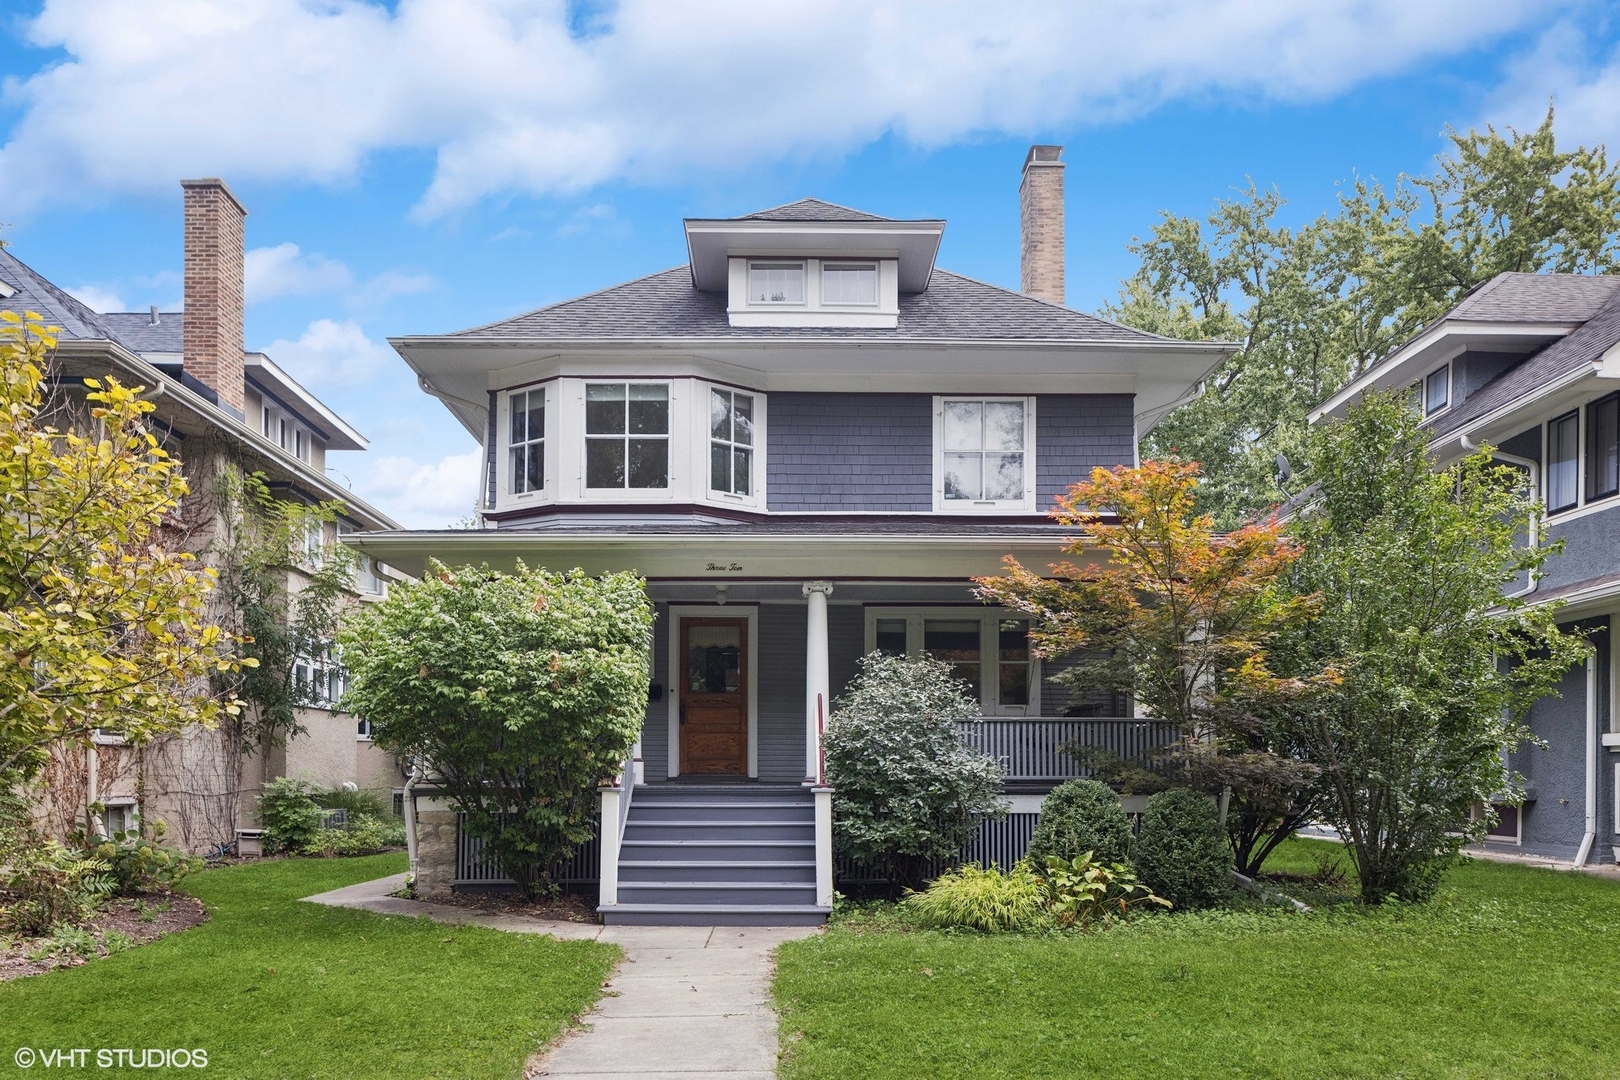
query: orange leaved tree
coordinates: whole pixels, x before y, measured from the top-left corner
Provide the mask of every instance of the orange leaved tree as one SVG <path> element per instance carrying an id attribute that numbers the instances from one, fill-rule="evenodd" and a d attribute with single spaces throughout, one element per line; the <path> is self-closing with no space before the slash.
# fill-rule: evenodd
<path id="1" fill-rule="evenodd" d="M 1149 461 L 1135 468 L 1098 469 L 1059 498 L 1051 516 L 1080 530 L 1065 549 L 1070 558 L 1040 573 L 1007 556 L 1004 575 L 976 579 L 981 598 L 1030 615 L 1032 647 L 1043 660 L 1078 655 L 1083 661 L 1057 677 L 1078 692 L 1103 690 L 1129 694 L 1144 712 L 1179 726 L 1180 740 L 1155 765 L 1182 783 L 1232 792 L 1237 801 L 1227 823 L 1240 870 L 1251 871 L 1307 814 L 1313 771 L 1277 744 L 1267 719 L 1278 703 L 1311 689 L 1307 682 L 1278 679 L 1265 666 L 1265 644 L 1272 635 L 1309 614 L 1311 603 L 1279 585 L 1299 552 L 1274 519 L 1219 534 L 1211 517 L 1194 510 L 1200 470 L 1195 462 Z"/>

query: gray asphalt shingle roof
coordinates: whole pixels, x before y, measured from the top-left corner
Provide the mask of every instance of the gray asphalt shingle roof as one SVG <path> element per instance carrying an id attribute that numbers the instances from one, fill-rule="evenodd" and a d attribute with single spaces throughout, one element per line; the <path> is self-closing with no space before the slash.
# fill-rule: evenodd
<path id="1" fill-rule="evenodd" d="M 1620 340 L 1620 287 L 1620 277 L 1605 279 L 1578 279 L 1565 276 L 1560 279 L 1566 282 L 1597 280 L 1611 281 L 1610 298 L 1579 328 L 1536 353 L 1471 395 L 1459 406 L 1436 418 L 1430 429 L 1438 435 L 1447 434 L 1585 365 L 1591 365 Z M 1589 298 L 1592 290 L 1577 290 Z M 1565 310 L 1572 310 L 1573 305 L 1565 304 Z"/>
<path id="2" fill-rule="evenodd" d="M 48 324 L 58 326 L 64 338 L 87 340 L 110 340 L 115 336 L 99 314 L 46 279 L 13 255 L 8 249 L 0 248 L 0 280 L 15 290 L 11 296 L 0 299 L 0 309 L 19 313 L 32 311 L 45 318 Z"/>
<path id="3" fill-rule="evenodd" d="M 805 221 L 848 222 L 853 221 L 889 221 L 893 219 L 880 216 L 812 198 L 805 198 L 795 202 L 745 215 L 732 220 L 755 220 L 788 222 Z"/>
<path id="4" fill-rule="evenodd" d="M 151 312 L 102 313 L 101 319 L 125 345 L 138 353 L 169 353 L 178 354 L 183 351 L 184 312 L 160 312 L 158 325 L 151 325 Z"/>
<path id="5" fill-rule="evenodd" d="M 1499 274 L 1470 293 L 1443 317 L 1447 320 L 1466 321 L 1541 323 L 1580 323 L 1593 319 L 1620 290 L 1620 276 L 1518 273 Z"/>
<path id="6" fill-rule="evenodd" d="M 1163 338 L 936 268 L 927 289 L 919 294 L 900 294 L 898 326 L 893 330 L 841 327 L 731 327 L 724 294 L 700 292 L 693 287 L 689 267 L 681 266 L 502 321 L 449 335 L 472 339 L 735 339 L 739 340 L 885 338 L 900 340 L 1077 340 L 1125 343 L 1163 342 Z"/>

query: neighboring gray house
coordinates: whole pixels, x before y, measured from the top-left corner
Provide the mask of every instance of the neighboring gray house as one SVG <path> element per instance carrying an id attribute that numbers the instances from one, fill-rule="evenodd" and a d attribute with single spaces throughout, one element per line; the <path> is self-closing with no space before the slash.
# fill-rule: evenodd
<path id="1" fill-rule="evenodd" d="M 981 842 L 1003 852 L 1025 844 L 1041 792 L 1080 771 L 1059 747 L 1080 740 L 1131 752 L 1166 733 L 1116 702 L 1075 702 L 1049 681 L 1028 650 L 1026 620 L 976 601 L 969 578 L 998 572 L 1007 553 L 1038 567 L 1057 559 L 1068 530 L 1045 517 L 1054 497 L 1097 467 L 1136 464 L 1138 440 L 1231 351 L 1228 345 L 1167 340 L 1062 307 L 1062 169 L 1057 147 L 1034 147 L 1023 169 L 1024 295 L 937 268 L 943 220 L 892 220 L 810 199 L 736 218 L 684 222 L 691 263 L 499 322 L 459 332 L 391 339 L 421 381 L 486 448 L 481 530 L 379 533 L 352 538 L 362 549 L 414 575 L 427 559 L 640 571 L 657 610 L 652 701 L 627 786 L 604 793 L 603 845 L 576 868 L 579 877 L 600 876 L 602 912 L 609 921 L 819 921 L 829 909 L 833 884 L 829 799 L 820 770 L 819 724 L 864 653 L 876 649 L 949 657 L 980 696 L 986 720 L 968 735 L 1007 763 L 1015 814 Z M 419 882 L 425 891 L 476 884 L 493 876 L 442 803 L 423 801 Z"/>
<path id="2" fill-rule="evenodd" d="M 1620 847 L 1620 725 L 1616 718 L 1611 621 L 1620 608 L 1620 277 L 1504 273 L 1478 287 L 1449 312 L 1321 406 L 1311 419 L 1341 414 L 1357 396 L 1370 387 L 1414 387 L 1442 466 L 1487 442 L 1502 460 L 1523 469 L 1547 509 L 1539 528 L 1540 542 L 1562 539 L 1567 547 L 1522 594 L 1535 603 L 1563 602 L 1559 621 L 1588 631 L 1596 649 L 1591 661 L 1567 674 L 1557 697 L 1546 697 L 1531 710 L 1529 725 L 1546 746 L 1525 746 L 1509 762 L 1527 781 L 1523 807 L 1499 806 L 1489 842 L 1578 862 L 1610 862 Z"/>

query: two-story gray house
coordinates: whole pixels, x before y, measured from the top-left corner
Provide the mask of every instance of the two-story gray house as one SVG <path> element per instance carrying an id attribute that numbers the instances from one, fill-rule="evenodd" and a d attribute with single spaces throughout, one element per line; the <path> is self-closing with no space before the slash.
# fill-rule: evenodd
<path id="1" fill-rule="evenodd" d="M 1616 720 L 1611 621 L 1620 608 L 1620 277 L 1505 273 L 1478 287 L 1446 314 L 1321 406 L 1311 419 L 1340 415 L 1366 388 L 1411 388 L 1433 434 L 1437 463 L 1445 465 L 1489 443 L 1500 460 L 1522 469 L 1546 509 L 1532 542 L 1564 541 L 1564 553 L 1550 561 L 1541 580 L 1524 583 L 1519 594 L 1536 603 L 1562 602 L 1559 621 L 1589 634 L 1596 651 L 1586 664 L 1570 671 L 1556 695 L 1534 706 L 1527 723 L 1543 745 L 1525 745 L 1509 762 L 1527 780 L 1523 806 L 1498 805 L 1489 843 L 1581 863 L 1610 861 L 1620 848 L 1620 726 Z"/>
<path id="2" fill-rule="evenodd" d="M 1123 703 L 1071 701 L 1029 653 L 1026 620 L 976 601 L 970 578 L 998 572 L 1007 553 L 1037 567 L 1056 560 L 1068 531 L 1046 518 L 1054 497 L 1097 467 L 1136 464 L 1138 440 L 1231 350 L 1227 345 L 1163 339 L 1063 307 L 1063 168 L 1058 147 L 1033 147 L 1023 169 L 1023 293 L 979 282 L 936 266 L 945 221 L 895 220 L 811 199 L 734 218 L 684 221 L 690 263 L 509 319 L 453 333 L 391 339 L 421 382 L 486 449 L 480 530 L 370 533 L 352 542 L 410 574 L 427 559 L 641 572 L 657 611 L 653 688 L 640 743 L 623 787 L 605 793 L 599 862 L 602 912 L 609 921 L 819 921 L 830 907 L 833 884 L 829 799 L 820 766 L 820 725 L 863 654 L 877 649 L 947 657 L 979 696 L 985 721 L 968 734 L 1008 764 L 1014 814 L 1005 828 L 1028 833 L 1041 791 L 1079 771 L 1058 747 L 1080 739 L 1131 749 L 1153 722 L 1130 718 Z M 422 801 L 419 882 L 426 892 L 487 879 L 443 805 Z"/>

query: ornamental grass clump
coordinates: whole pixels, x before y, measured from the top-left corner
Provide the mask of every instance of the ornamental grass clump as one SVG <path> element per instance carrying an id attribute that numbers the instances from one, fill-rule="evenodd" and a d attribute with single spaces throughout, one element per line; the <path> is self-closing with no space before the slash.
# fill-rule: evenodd
<path id="1" fill-rule="evenodd" d="M 1150 796 L 1143 814 L 1133 860 L 1137 874 L 1147 886 L 1182 910 L 1213 906 L 1229 894 L 1233 860 L 1215 810 L 1208 797 L 1189 789 L 1173 789 Z"/>
<path id="2" fill-rule="evenodd" d="M 923 892 L 910 894 L 902 901 L 903 907 L 923 926 L 942 929 L 961 928 L 990 933 L 1033 929 L 1045 918 L 1047 907 L 1046 894 L 1040 877 L 1025 860 L 1004 873 L 994 866 L 984 869 L 975 864 L 967 864 L 943 873 Z"/>
<path id="3" fill-rule="evenodd" d="M 1129 859 L 1132 845 L 1132 827 L 1118 796 L 1110 787 L 1097 780 L 1070 780 L 1052 790 L 1042 802 L 1028 853 L 1029 858 L 1038 867 L 1045 867 L 1051 858 L 1070 860 L 1089 853 L 1100 864 L 1123 863 Z"/>

